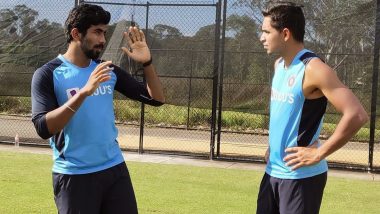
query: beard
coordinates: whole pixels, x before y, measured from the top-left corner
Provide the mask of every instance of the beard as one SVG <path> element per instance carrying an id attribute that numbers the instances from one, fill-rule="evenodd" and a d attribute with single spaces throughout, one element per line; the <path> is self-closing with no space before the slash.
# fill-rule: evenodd
<path id="1" fill-rule="evenodd" d="M 100 54 L 104 47 L 104 45 L 102 44 L 95 45 L 93 46 L 95 47 L 91 48 L 89 43 L 87 39 L 83 39 L 81 43 L 81 48 L 84 54 L 90 59 L 95 60 L 99 58 Z M 95 50 L 95 48 L 100 48 L 100 50 Z"/>

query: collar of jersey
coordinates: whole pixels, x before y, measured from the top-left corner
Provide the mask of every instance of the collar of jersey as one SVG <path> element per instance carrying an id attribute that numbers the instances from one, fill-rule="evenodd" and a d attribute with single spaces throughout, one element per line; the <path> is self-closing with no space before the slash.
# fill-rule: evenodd
<path id="1" fill-rule="evenodd" d="M 90 62 L 88 66 L 86 67 L 80 67 L 72 63 L 63 56 L 64 55 L 59 54 L 58 57 L 61 60 L 68 65 L 74 67 L 76 69 L 85 70 L 91 67 L 94 61 L 92 59 Z"/>
<path id="2" fill-rule="evenodd" d="M 300 57 L 305 53 L 307 52 L 311 52 L 310 50 L 306 49 L 301 49 L 303 50 L 299 51 L 293 59 L 291 65 L 290 63 L 289 67 L 285 68 L 285 63 L 283 59 L 282 61 L 282 65 L 283 63 L 282 68 L 285 70 L 289 70 L 292 66 L 298 62 Z"/>

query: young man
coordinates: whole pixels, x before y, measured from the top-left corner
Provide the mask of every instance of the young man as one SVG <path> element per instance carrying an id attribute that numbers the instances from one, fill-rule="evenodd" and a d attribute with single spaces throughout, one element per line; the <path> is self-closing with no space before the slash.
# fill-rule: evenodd
<path id="1" fill-rule="evenodd" d="M 162 88 L 152 63 L 150 51 L 147 46 L 143 32 L 132 26 L 125 34 L 131 49 L 123 48 L 126 54 L 134 60 L 143 64 L 147 87 L 133 79 L 129 74 L 109 61 L 102 62 L 98 58 L 105 44 L 105 36 L 110 18 L 110 13 L 99 6 L 84 4 L 72 9 L 65 23 L 68 48 L 65 54 L 60 55 L 37 70 L 34 74 L 32 82 L 32 120 L 39 135 L 45 139 L 50 138 L 54 161 L 53 170 L 53 178 L 54 198 L 59 213 L 114 213 L 138 213 L 135 197 L 129 174 L 117 141 L 117 132 L 113 107 L 113 97 L 114 89 L 128 97 L 155 106 L 160 106 L 165 102 Z"/>
<path id="2" fill-rule="evenodd" d="M 257 214 L 273 214 L 277 213 L 286 214 L 313 214 L 319 212 L 323 193 L 327 178 L 327 164 L 325 158 L 343 146 L 368 120 L 368 116 L 359 101 L 354 95 L 338 78 L 335 72 L 312 52 L 305 49 L 303 43 L 305 28 L 305 20 L 301 6 L 288 2 L 270 3 L 268 8 L 263 12 L 264 18 L 262 28 L 262 34 L 260 39 L 269 54 L 275 53 L 281 55 L 275 64 L 275 74 L 272 82 L 270 112 L 269 139 L 269 147 L 266 155 L 267 167 L 261 183 L 257 204 Z M 332 136 L 321 145 L 318 140 L 322 124 L 322 118 L 326 110 L 327 100 L 343 115 Z"/>

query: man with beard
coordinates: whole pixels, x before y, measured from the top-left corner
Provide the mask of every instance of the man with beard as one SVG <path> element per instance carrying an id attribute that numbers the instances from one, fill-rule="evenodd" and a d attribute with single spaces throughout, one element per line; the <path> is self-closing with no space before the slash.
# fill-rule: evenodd
<path id="1" fill-rule="evenodd" d="M 72 9 L 65 23 L 65 32 L 68 44 L 68 48 L 65 54 L 59 56 L 41 67 L 34 73 L 32 81 L 32 120 L 39 135 L 45 139 L 50 138 L 50 144 L 53 150 L 54 165 L 52 170 L 54 198 L 59 213 L 137 213 L 137 205 L 129 173 L 117 141 L 117 132 L 113 107 L 113 95 L 114 89 L 120 92 L 129 98 L 155 106 L 163 105 L 164 99 L 163 90 L 152 63 L 150 51 L 146 43 L 144 33 L 135 27 L 131 27 L 125 34 L 130 49 L 122 48 L 131 59 L 143 64 L 147 87 L 135 80 L 126 72 L 109 61 L 101 62 L 98 58 L 105 44 L 105 36 L 110 18 L 110 13 L 99 6 L 84 4 Z"/>

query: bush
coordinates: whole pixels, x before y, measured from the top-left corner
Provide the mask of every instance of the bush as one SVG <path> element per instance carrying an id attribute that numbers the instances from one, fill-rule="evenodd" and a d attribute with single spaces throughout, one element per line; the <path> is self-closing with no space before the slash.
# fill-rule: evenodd
<path id="1" fill-rule="evenodd" d="M 31 102 L 30 98 L 26 97 L 0 97 L 0 112 L 11 114 L 21 114 L 23 115 L 30 114 L 31 110 Z"/>

